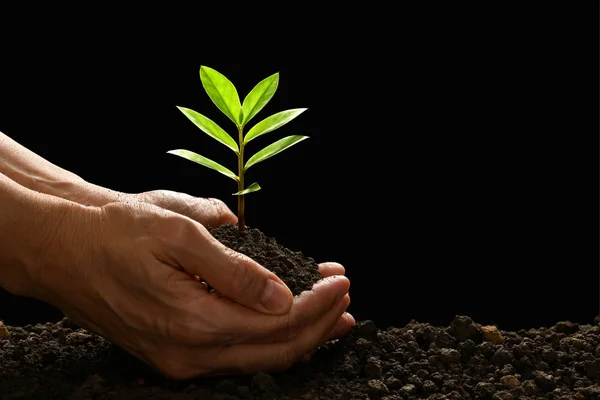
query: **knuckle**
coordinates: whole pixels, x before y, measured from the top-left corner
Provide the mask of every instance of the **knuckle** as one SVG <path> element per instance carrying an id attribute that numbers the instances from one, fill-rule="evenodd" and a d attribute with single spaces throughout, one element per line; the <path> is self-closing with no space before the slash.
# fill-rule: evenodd
<path id="1" fill-rule="evenodd" d="M 184 243 L 190 240 L 190 238 L 196 238 L 198 235 L 198 226 L 189 220 L 178 214 L 174 213 L 165 218 L 163 228 L 161 232 L 164 236 L 173 238 L 175 243 Z"/>

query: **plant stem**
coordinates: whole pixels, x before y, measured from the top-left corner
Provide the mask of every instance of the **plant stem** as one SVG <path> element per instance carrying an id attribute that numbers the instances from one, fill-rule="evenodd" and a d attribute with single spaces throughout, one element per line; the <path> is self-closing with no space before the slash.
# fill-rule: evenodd
<path id="1" fill-rule="evenodd" d="M 238 183 L 238 191 L 244 190 L 244 154 L 243 131 L 243 126 L 238 127 L 239 139 L 238 171 L 239 180 Z M 238 223 L 239 231 L 241 232 L 245 231 L 244 208 L 244 194 L 238 196 Z"/>

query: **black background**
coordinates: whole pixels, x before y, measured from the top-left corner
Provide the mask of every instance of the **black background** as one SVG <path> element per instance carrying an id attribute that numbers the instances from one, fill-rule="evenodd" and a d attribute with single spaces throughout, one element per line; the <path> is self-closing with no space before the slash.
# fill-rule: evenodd
<path id="1" fill-rule="evenodd" d="M 170 149 L 183 148 L 195 151 L 235 169 L 235 155 L 192 125 L 175 107 L 183 105 L 205 114 L 233 134 L 233 124 L 213 105 L 200 84 L 199 65 L 207 65 L 226 75 L 236 86 L 242 98 L 262 79 L 279 71 L 280 85 L 273 99 L 250 123 L 287 108 L 306 107 L 307 111 L 287 125 L 254 141 L 247 150 L 252 153 L 284 135 L 305 134 L 311 138 L 252 168 L 246 179 L 259 182 L 264 189 L 247 197 L 247 224 L 320 261 L 342 262 L 352 283 L 350 310 L 358 320 L 373 319 L 380 327 L 403 325 L 412 319 L 446 325 L 456 313 L 469 315 L 480 323 L 495 323 L 506 329 L 537 327 L 566 319 L 587 324 L 598 312 L 598 53 L 591 46 L 583 53 L 576 49 L 561 23 L 544 23 L 542 18 L 525 19 L 516 12 L 495 23 L 455 13 L 451 24 L 425 18 L 389 32 L 332 30 L 331 36 L 318 36 L 291 52 L 271 41 L 286 40 L 274 34 L 244 56 L 219 56 L 202 47 L 208 40 L 200 34 L 188 37 L 198 45 L 181 46 L 162 31 L 135 29 L 89 36 L 72 32 L 50 38 L 41 31 L 30 41 L 5 37 L 0 70 L 0 130 L 42 156 L 96 184 L 127 192 L 167 189 L 222 199 L 235 211 L 234 182 L 215 172 L 166 153 Z M 11 323 L 40 322 L 58 315 L 50 307 L 3 293 L 0 317 Z"/>

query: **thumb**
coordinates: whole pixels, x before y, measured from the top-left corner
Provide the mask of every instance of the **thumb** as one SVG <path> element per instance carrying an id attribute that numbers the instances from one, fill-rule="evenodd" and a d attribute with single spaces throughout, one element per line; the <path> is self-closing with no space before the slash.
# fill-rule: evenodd
<path id="1" fill-rule="evenodd" d="M 182 246 L 178 246 L 176 260 L 187 272 L 198 276 L 222 295 L 238 303 L 264 313 L 273 314 L 286 314 L 290 309 L 293 302 L 293 294 L 284 282 L 272 272 L 242 253 L 235 252 L 216 239 L 203 227 L 199 226 L 198 232 L 204 238 L 196 238 L 186 237 L 191 241 Z"/>

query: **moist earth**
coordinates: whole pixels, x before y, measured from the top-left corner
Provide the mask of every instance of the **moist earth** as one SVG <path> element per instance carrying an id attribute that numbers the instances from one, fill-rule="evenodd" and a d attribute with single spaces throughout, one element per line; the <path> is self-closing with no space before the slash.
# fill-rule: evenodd
<path id="1" fill-rule="evenodd" d="M 409 399 L 600 399 L 600 316 L 584 325 L 562 320 L 553 326 L 511 331 L 480 325 L 467 316 L 458 315 L 446 326 L 434 326 L 425 322 L 412 321 L 405 326 L 380 329 L 370 320 L 359 321 L 345 337 L 322 346 L 308 364 L 298 364 L 281 373 L 201 378 L 179 381 L 168 380 L 131 355 L 97 335 L 77 326 L 67 318 L 57 321 L 19 327 L 0 324 L 0 394 L 3 399 L 126 399 L 280 400 L 305 399 L 313 400 L 362 399 L 376 400 Z M 310 258 L 284 248 L 254 228 L 240 234 L 234 225 L 211 229 L 212 234 L 228 246 L 251 257 L 280 276 L 295 294 L 308 290 L 319 277 L 316 263 Z"/>
<path id="2" fill-rule="evenodd" d="M 251 258 L 261 265 L 273 272 L 288 286 L 294 295 L 299 295 L 302 291 L 309 290 L 321 278 L 318 269 L 318 265 L 313 258 L 305 256 L 301 251 L 293 251 L 282 246 L 273 238 L 267 236 L 257 229 L 247 227 L 244 232 L 240 232 L 237 225 L 227 224 L 214 228 L 208 228 L 211 235 L 228 247 Z"/>

